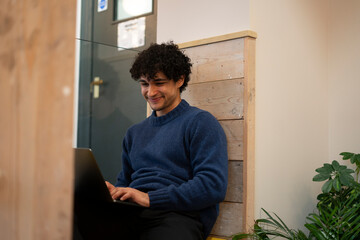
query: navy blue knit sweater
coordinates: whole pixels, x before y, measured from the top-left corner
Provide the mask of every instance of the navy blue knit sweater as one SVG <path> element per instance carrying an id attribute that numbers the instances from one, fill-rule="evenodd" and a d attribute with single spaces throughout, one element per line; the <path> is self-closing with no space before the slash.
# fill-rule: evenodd
<path id="1" fill-rule="evenodd" d="M 218 203 L 224 199 L 227 186 L 227 153 L 226 138 L 222 128 L 218 122 L 210 113 L 191 106 L 183 99 L 178 106 L 164 116 L 156 117 L 155 113 L 140 123 L 130 127 L 123 141 L 123 170 L 118 176 L 117 186 L 134 188 L 148 192 L 150 200 L 150 207 L 154 209 L 181 211 L 199 211 L 200 219 L 203 224 L 205 237 L 209 234 L 218 214 Z"/>

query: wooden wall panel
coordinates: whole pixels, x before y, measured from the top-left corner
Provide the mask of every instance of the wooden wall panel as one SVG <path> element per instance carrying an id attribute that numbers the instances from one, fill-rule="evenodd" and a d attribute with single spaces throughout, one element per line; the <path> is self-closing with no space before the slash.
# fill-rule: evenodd
<path id="1" fill-rule="evenodd" d="M 228 156 L 230 160 L 243 160 L 243 129 L 244 127 L 243 120 L 225 120 L 227 121 L 222 120 L 224 121 L 219 121 L 224 130 L 225 133 L 227 138 L 228 152 Z"/>
<path id="2" fill-rule="evenodd" d="M 72 233 L 73 154 L 72 146 L 73 126 L 73 102 L 75 51 L 76 2 L 71 0 L 55 1 L 48 1 L 44 0 L 32 1 L 28 0 L 20 1 L 4 0 L 0 9 L 0 79 L 2 111 L 0 117 L 0 238 L 8 240 L 27 239 L 32 240 L 65 239 L 71 239 Z"/>
<path id="3" fill-rule="evenodd" d="M 195 42 L 181 44 L 184 48 L 184 52 L 192 59 L 193 69 L 190 81 L 186 91 L 181 96 L 192 105 L 208 111 L 218 119 L 227 137 L 228 144 L 229 166 L 228 187 L 225 201 L 220 204 L 220 214 L 209 239 L 227 238 L 236 233 L 244 231 L 246 226 L 250 226 L 253 222 L 254 190 L 254 139 L 255 135 L 254 131 L 255 87 L 255 35 L 224 40 L 221 36 L 219 41 L 212 39 L 198 41 L 199 46 Z"/>
<path id="4" fill-rule="evenodd" d="M 226 236 L 228 237 L 234 234 L 239 232 L 239 230 L 241 230 L 243 226 L 243 204 L 241 203 L 234 203 L 222 202 L 224 203 L 220 203 L 220 213 L 218 218 L 213 228 L 211 233 L 212 235 L 221 236 Z"/>
<path id="5" fill-rule="evenodd" d="M 189 48 L 185 49 L 185 53 L 189 56 L 192 61 L 193 65 L 191 79 L 190 84 L 220 80 L 235 79 L 244 77 L 244 58 L 243 49 L 244 39 L 238 39 L 234 41 L 229 41 L 219 42 L 215 44 L 202 45 L 195 48 Z"/>
<path id="6" fill-rule="evenodd" d="M 243 79 L 234 79 L 233 80 L 210 82 L 189 85 L 186 90 L 182 93 L 182 97 L 186 100 L 192 105 L 208 111 L 214 115 L 218 120 L 229 119 L 243 119 Z"/>
<path id="7" fill-rule="evenodd" d="M 225 201 L 230 202 L 235 202 L 242 203 L 243 201 L 243 162 L 241 161 L 229 161 L 228 174 L 228 184 L 227 193 L 225 199 Z"/>

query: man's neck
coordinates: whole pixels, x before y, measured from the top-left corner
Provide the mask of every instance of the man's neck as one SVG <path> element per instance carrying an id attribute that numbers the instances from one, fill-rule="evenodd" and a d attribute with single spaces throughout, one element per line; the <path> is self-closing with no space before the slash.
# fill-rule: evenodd
<path id="1" fill-rule="evenodd" d="M 155 111 L 155 116 L 160 117 L 165 115 L 171 112 L 172 111 L 181 103 L 182 100 L 179 96 L 179 98 L 175 100 L 174 104 L 172 104 L 171 108 L 168 108 L 167 111 Z"/>

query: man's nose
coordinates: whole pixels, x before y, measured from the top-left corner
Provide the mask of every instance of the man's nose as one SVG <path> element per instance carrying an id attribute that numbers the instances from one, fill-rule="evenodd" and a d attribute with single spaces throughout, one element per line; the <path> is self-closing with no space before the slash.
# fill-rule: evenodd
<path id="1" fill-rule="evenodd" d="M 151 96 L 149 97 L 154 96 L 157 94 L 157 87 L 155 85 L 149 84 L 148 91 L 148 96 Z"/>

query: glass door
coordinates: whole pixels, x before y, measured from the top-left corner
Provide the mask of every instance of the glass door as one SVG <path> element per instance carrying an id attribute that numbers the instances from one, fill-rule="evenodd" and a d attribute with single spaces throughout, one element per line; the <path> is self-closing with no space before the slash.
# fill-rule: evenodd
<path id="1" fill-rule="evenodd" d="M 134 22 L 139 22 L 137 18 L 132 19 L 121 22 L 114 20 L 114 1 L 105 1 L 95 0 L 93 1 L 82 1 L 81 31 L 80 44 L 80 68 L 79 91 L 78 134 L 77 146 L 91 148 L 106 180 L 114 184 L 118 173 L 122 168 L 121 163 L 122 141 L 127 129 L 132 125 L 141 121 L 146 118 L 146 103 L 140 92 L 140 86 L 131 78 L 129 70 L 134 59 L 140 51 L 156 41 L 156 7 L 154 13 L 141 17 L 145 24 L 144 32 L 145 36 L 143 43 L 136 47 L 124 46 L 132 40 L 125 33 L 133 30 Z"/>

